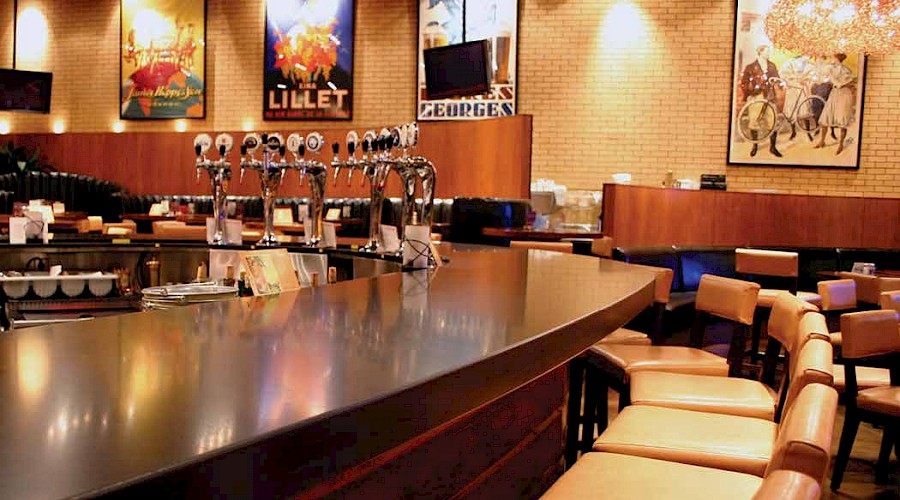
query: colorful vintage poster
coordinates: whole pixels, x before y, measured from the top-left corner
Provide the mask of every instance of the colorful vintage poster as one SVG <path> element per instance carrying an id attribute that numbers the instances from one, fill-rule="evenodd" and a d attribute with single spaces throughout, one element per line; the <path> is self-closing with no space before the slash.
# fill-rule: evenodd
<path id="1" fill-rule="evenodd" d="M 764 27 L 771 0 L 738 0 L 736 10 L 733 79 L 728 164 L 746 165 L 859 168 L 860 145 L 865 67 L 865 58 L 862 54 L 825 53 L 814 46 L 806 53 L 797 53 L 781 49 L 768 38 Z"/>
<path id="2" fill-rule="evenodd" d="M 516 66 L 517 44 L 518 0 L 419 0 L 419 29 L 417 113 L 419 120 L 466 120 L 515 115 L 516 111 Z M 492 81 L 489 95 L 433 100 L 426 99 L 426 94 L 423 50 L 430 48 L 485 39 L 490 42 L 491 51 Z"/>
<path id="3" fill-rule="evenodd" d="M 203 118 L 205 114 L 205 0 L 121 0 L 120 118 L 125 119 L 158 119 Z"/>
<path id="4" fill-rule="evenodd" d="M 352 91 L 354 8 L 354 0 L 267 0 L 266 16 L 263 119 L 268 120 L 350 120 L 352 116 Z"/>

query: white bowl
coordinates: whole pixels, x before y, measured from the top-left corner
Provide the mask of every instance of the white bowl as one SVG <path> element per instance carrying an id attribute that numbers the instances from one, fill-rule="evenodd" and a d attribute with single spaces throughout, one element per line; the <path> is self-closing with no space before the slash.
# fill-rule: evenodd
<path id="1" fill-rule="evenodd" d="M 99 297 L 103 297 L 107 295 L 111 292 L 113 285 L 114 277 L 108 279 L 92 279 L 88 280 L 88 287 L 90 291 L 94 296 Z"/>
<path id="2" fill-rule="evenodd" d="M 82 294 L 84 291 L 86 283 L 84 279 L 70 279 L 66 280 L 61 280 L 60 286 L 64 294 L 68 297 L 76 297 Z"/>
<path id="3" fill-rule="evenodd" d="M 24 280 L 20 281 L 8 281 L 3 283 L 3 288 L 5 293 L 9 298 L 18 299 L 24 297 L 28 293 L 29 287 L 29 282 Z"/>
<path id="4" fill-rule="evenodd" d="M 55 294 L 59 284 L 59 280 L 35 280 L 31 282 L 32 288 L 37 295 L 42 298 L 48 298 Z"/>

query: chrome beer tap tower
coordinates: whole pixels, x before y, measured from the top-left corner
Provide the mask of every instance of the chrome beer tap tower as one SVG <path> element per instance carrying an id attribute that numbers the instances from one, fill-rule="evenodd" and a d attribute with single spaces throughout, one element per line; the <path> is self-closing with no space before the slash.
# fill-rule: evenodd
<path id="1" fill-rule="evenodd" d="M 304 138 L 298 134 L 292 134 L 289 138 L 289 142 L 292 146 L 296 144 L 297 150 L 293 167 L 300 172 L 300 182 L 302 186 L 304 178 L 308 178 L 311 195 L 310 211 L 309 216 L 305 222 L 305 231 L 308 237 L 306 245 L 311 246 L 318 246 L 322 240 L 323 235 L 324 204 L 327 181 L 328 166 L 322 162 L 315 159 L 309 160 L 303 159 L 307 150 L 317 157 L 324 147 L 325 141 L 322 135 L 317 132 L 312 132 Z"/>
<path id="2" fill-rule="evenodd" d="M 243 179 L 245 169 L 255 170 L 259 175 L 263 201 L 265 227 L 263 236 L 256 244 L 260 246 L 277 246 L 278 242 L 274 229 L 274 205 L 278 190 L 283 180 L 285 172 L 289 165 L 285 159 L 286 146 L 281 135 L 277 133 L 269 134 L 263 134 L 261 138 L 255 132 L 246 135 L 241 146 L 241 183 Z M 255 153 L 262 146 L 262 160 L 256 159 Z"/>
<path id="3" fill-rule="evenodd" d="M 194 140 L 195 153 L 197 157 L 196 162 L 196 182 L 199 183 L 202 169 L 206 171 L 209 176 L 213 199 L 213 206 L 214 230 L 212 238 L 209 243 L 213 245 L 226 245 L 225 233 L 226 211 L 225 207 L 228 189 L 231 176 L 231 164 L 227 161 L 227 156 L 233 148 L 233 138 L 228 134 L 223 134 L 216 136 L 215 143 L 219 156 L 219 160 L 209 160 L 206 156 L 207 152 L 211 149 L 213 142 L 209 134 L 200 134 Z"/>

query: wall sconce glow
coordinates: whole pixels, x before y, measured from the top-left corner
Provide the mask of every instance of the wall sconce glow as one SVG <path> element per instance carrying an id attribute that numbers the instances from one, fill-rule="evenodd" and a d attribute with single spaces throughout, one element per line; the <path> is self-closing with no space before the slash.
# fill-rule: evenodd
<path id="1" fill-rule="evenodd" d="M 5 135 L 10 133 L 10 125 L 8 121 L 4 120 L 0 121 L 0 135 Z"/>
<path id="2" fill-rule="evenodd" d="M 46 17 L 37 7 L 27 7 L 18 14 L 18 23 L 16 31 L 17 63 L 21 63 L 38 66 L 43 62 L 48 44 L 49 31 Z"/>
<path id="3" fill-rule="evenodd" d="M 634 48 L 640 44 L 648 35 L 647 25 L 640 10 L 635 5 L 628 1 L 622 1 L 612 6 L 607 14 L 603 24 L 601 35 L 601 43 L 605 46 L 612 49 L 625 49 Z"/>
<path id="4" fill-rule="evenodd" d="M 245 132 L 250 132 L 254 130 L 254 124 L 253 120 L 249 119 L 245 119 L 242 125 L 242 130 Z"/>
<path id="5" fill-rule="evenodd" d="M 175 31 L 175 27 L 172 21 L 165 17 L 155 10 L 151 9 L 141 9 L 135 13 L 134 17 L 133 26 L 135 33 L 135 41 L 140 45 L 145 46 L 150 46 L 151 42 L 156 41 Z"/>
<path id="6" fill-rule="evenodd" d="M 120 121 L 114 121 L 112 125 L 112 129 L 114 133 L 121 133 L 124 131 L 125 127 L 124 123 Z"/>
<path id="7" fill-rule="evenodd" d="M 178 132 L 185 132 L 187 129 L 187 122 L 184 120 L 177 120 L 175 123 L 175 130 Z"/>
<path id="8" fill-rule="evenodd" d="M 52 128 L 54 133 L 57 134 L 61 134 L 65 132 L 65 122 L 61 120 L 56 120 L 58 121 L 55 121 Z"/>

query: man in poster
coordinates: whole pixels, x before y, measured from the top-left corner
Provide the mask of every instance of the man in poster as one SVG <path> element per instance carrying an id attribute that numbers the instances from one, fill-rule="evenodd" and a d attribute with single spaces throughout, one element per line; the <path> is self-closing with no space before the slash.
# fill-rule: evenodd
<path id="1" fill-rule="evenodd" d="M 765 99 L 778 108 L 775 86 L 770 79 L 780 77 L 776 65 L 769 60 L 770 48 L 766 45 L 761 45 L 756 48 L 757 59 L 746 66 L 742 73 L 740 83 L 741 89 L 746 100 L 759 99 Z M 771 133 L 769 152 L 779 158 L 783 155 L 776 149 L 777 135 L 777 129 Z M 766 125 L 759 125 L 752 118 L 750 122 L 751 134 L 755 141 L 760 129 L 764 129 Z M 751 157 L 755 156 L 759 145 L 754 142 L 750 153 Z"/>

